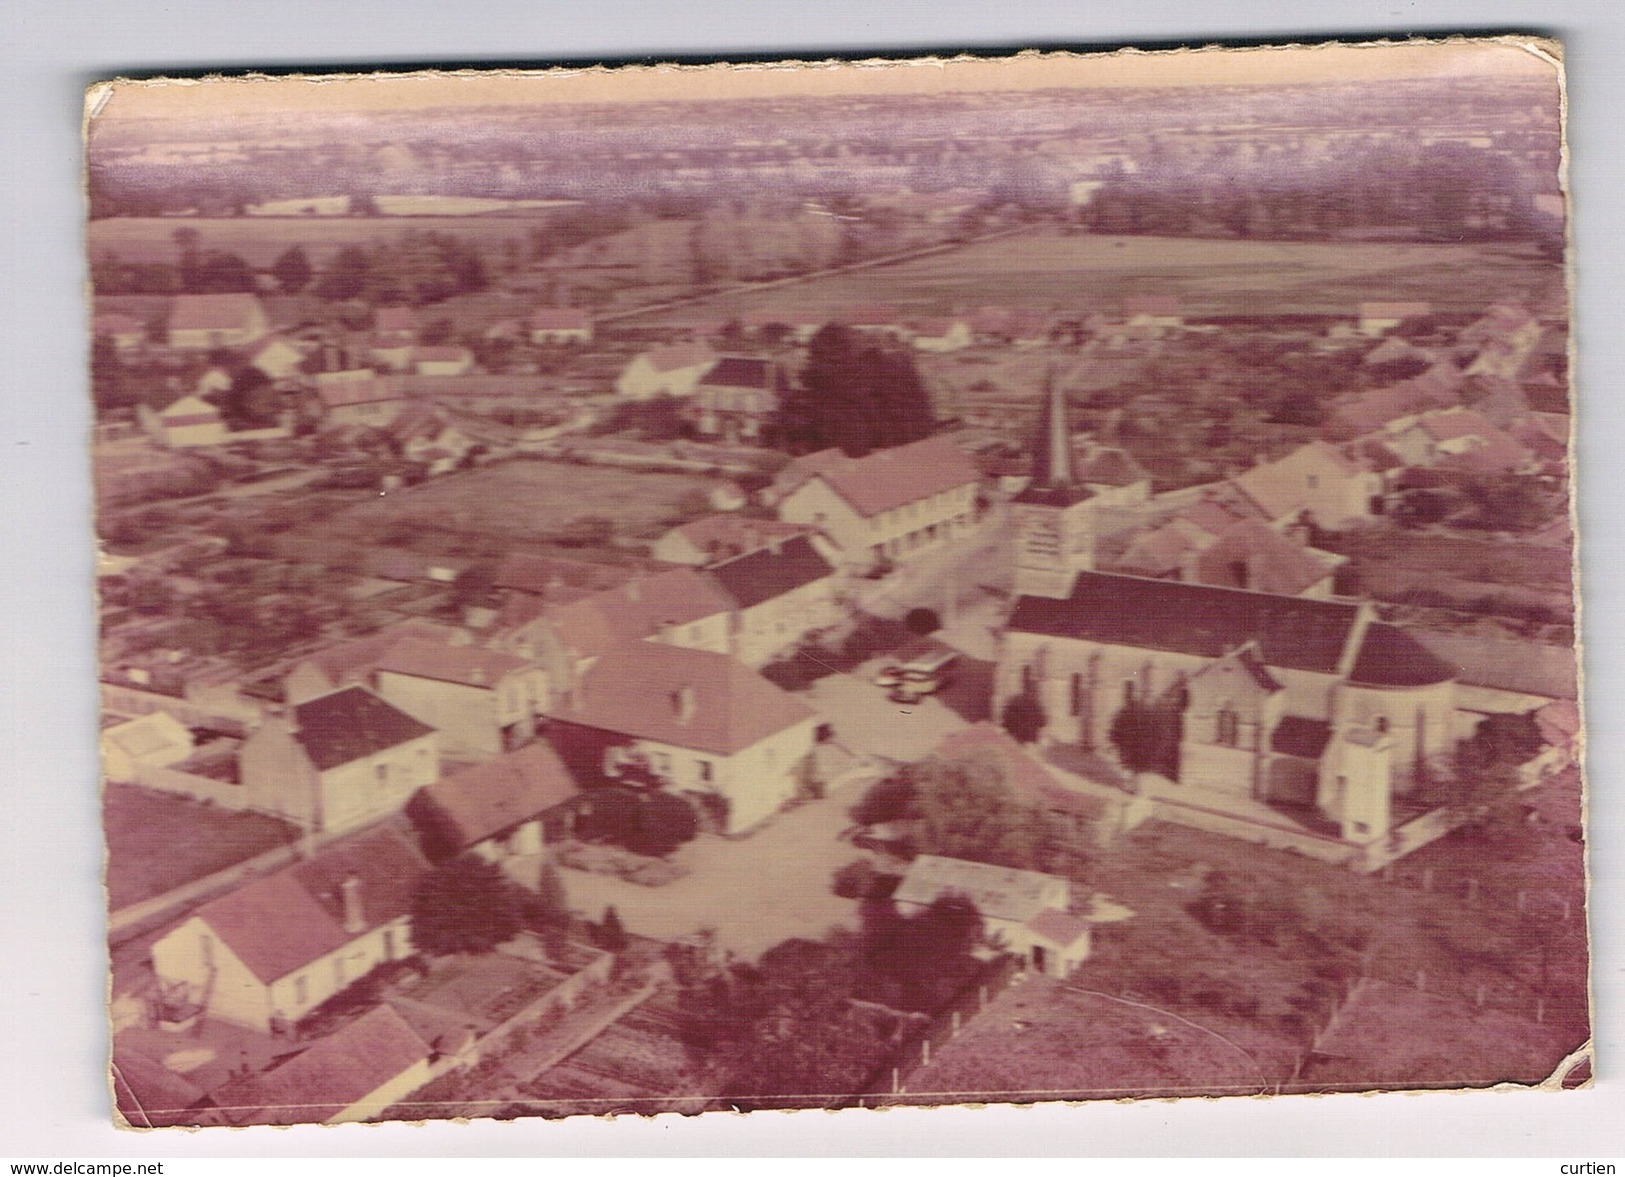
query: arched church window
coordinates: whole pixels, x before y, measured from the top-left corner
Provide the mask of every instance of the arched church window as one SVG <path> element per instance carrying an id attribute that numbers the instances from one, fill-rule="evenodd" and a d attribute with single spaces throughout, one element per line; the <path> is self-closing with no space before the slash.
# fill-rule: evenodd
<path id="1" fill-rule="evenodd" d="M 1233 707 L 1226 703 L 1219 711 L 1217 715 L 1215 742 L 1221 746 L 1234 748 L 1239 745 L 1240 730 L 1239 715 Z"/>
<path id="2" fill-rule="evenodd" d="M 1069 691 L 1069 704 L 1070 714 L 1075 717 L 1081 714 L 1083 709 L 1084 693 L 1083 677 L 1081 673 L 1074 673 L 1070 676 Z"/>
<path id="3" fill-rule="evenodd" d="M 1390 729 L 1390 720 L 1385 716 L 1378 716 L 1375 722 L 1375 730 L 1380 734 L 1387 734 Z"/>

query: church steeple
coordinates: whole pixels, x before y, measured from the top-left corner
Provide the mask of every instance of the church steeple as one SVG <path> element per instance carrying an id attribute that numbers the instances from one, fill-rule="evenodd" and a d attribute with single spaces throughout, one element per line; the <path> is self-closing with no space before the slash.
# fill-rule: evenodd
<path id="1" fill-rule="evenodd" d="M 1064 391 L 1057 385 L 1052 369 L 1046 376 L 1044 397 L 1034 444 L 1032 477 L 1027 487 L 1015 497 L 1014 502 L 1063 507 L 1071 506 L 1092 496 L 1090 489 L 1076 481 Z"/>

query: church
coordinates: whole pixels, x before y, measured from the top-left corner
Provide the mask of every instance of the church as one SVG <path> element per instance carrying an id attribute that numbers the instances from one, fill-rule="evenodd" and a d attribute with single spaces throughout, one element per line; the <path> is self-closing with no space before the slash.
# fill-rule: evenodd
<path id="1" fill-rule="evenodd" d="M 1104 756 L 1140 770 L 1141 786 L 1156 799 L 1160 816 L 1344 861 L 1392 857 L 1446 830 L 1420 795 L 1429 770 L 1448 760 L 1455 743 L 1454 670 L 1400 629 L 1380 622 L 1366 602 L 1286 596 L 1234 588 L 1095 571 L 1095 499 L 1075 478 L 1063 399 L 1053 388 L 1043 409 L 1032 483 L 1011 501 L 1016 546 L 1015 604 L 1001 640 L 993 703 L 998 716 L 1017 698 L 1037 705 L 1039 739 L 1054 753 Z M 1124 753 L 1130 739 L 1151 753 Z"/>

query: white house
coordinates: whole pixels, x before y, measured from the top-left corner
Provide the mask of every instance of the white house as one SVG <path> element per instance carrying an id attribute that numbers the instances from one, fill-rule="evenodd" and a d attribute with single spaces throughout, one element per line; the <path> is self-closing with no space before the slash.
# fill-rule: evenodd
<path id="1" fill-rule="evenodd" d="M 658 396 L 689 397 L 693 395 L 700 380 L 716 363 L 717 355 L 703 343 L 691 342 L 652 349 L 633 358 L 617 379 L 615 389 L 621 397 L 632 400 L 649 400 Z"/>
<path id="2" fill-rule="evenodd" d="M 161 410 L 154 410 L 145 405 L 138 406 L 138 417 L 144 429 L 156 443 L 170 449 L 181 449 L 224 444 L 229 438 L 229 431 L 219 408 L 195 394 L 180 397 Z"/>
<path id="3" fill-rule="evenodd" d="M 239 751 L 240 778 L 254 809 L 277 814 L 310 830 L 331 833 L 353 829 L 399 810 L 417 789 L 439 778 L 439 746 L 436 731 L 361 686 L 352 686 L 291 706 L 285 715 L 269 717 L 246 738 Z"/>
<path id="4" fill-rule="evenodd" d="M 152 962 L 163 999 L 171 1005 L 201 1007 L 209 1016 L 264 1032 L 292 1024 L 384 963 L 412 955 L 409 908 L 416 886 L 430 868 L 409 837 L 391 824 L 331 844 L 314 857 L 244 884 L 203 906 L 152 944 Z"/>
<path id="5" fill-rule="evenodd" d="M 710 565 L 705 573 L 736 603 L 730 622 L 728 652 L 749 666 L 760 667 L 801 642 L 809 634 L 835 625 L 844 617 L 836 596 L 834 568 L 808 535 L 800 535 L 784 540 L 775 539 L 754 550 Z"/>
<path id="6" fill-rule="evenodd" d="M 577 775 L 596 771 L 612 777 L 633 763 L 677 792 L 690 796 L 719 832 L 732 835 L 753 829 L 792 799 L 803 784 L 817 737 L 819 714 L 731 656 L 646 641 L 625 644 L 599 657 L 552 716 L 548 737 Z"/>
<path id="7" fill-rule="evenodd" d="M 926 319 L 917 324 L 912 334 L 912 343 L 917 350 L 940 353 L 962 350 L 975 344 L 975 336 L 968 319 L 956 317 Z"/>
<path id="8" fill-rule="evenodd" d="M 846 565 L 865 568 L 886 560 L 906 560 L 968 533 L 974 524 L 980 473 L 964 452 L 945 438 L 930 438 L 907 445 L 874 452 L 862 458 L 849 458 L 836 449 L 799 457 L 782 471 L 775 483 L 779 519 L 818 528 L 832 541 Z"/>
<path id="9" fill-rule="evenodd" d="M 406 639 L 391 646 L 374 665 L 377 693 L 387 702 L 438 732 L 441 752 L 454 755 L 494 756 L 527 740 L 534 734 L 535 718 L 548 693 L 545 674 L 520 657 L 483 647 Z"/>
<path id="10" fill-rule="evenodd" d="M 316 393 L 322 412 L 322 421 L 325 428 L 353 425 L 380 427 L 388 425 L 407 405 L 399 377 L 381 375 L 371 368 L 318 373 L 315 378 Z"/>
<path id="11" fill-rule="evenodd" d="M 468 348 L 459 346 L 439 346 L 427 347 L 419 346 L 413 350 L 413 363 L 416 374 L 422 376 L 462 376 L 471 373 L 475 367 L 474 355 Z"/>
<path id="12" fill-rule="evenodd" d="M 1057 876 L 932 855 L 922 855 L 913 860 L 892 898 L 903 911 L 920 911 L 941 897 L 956 896 L 969 900 L 981 916 L 985 933 L 1037 972 L 1064 977 L 1090 956 L 1092 927 L 1087 919 L 1071 912 L 1070 882 Z"/>
<path id="13" fill-rule="evenodd" d="M 1384 492 L 1381 476 L 1340 447 L 1318 440 L 1300 447 L 1279 460 L 1258 464 L 1230 481 L 1257 510 L 1259 517 L 1274 527 L 1297 523 L 1306 512 L 1318 526 L 1336 530 L 1372 516 L 1373 504 Z"/>

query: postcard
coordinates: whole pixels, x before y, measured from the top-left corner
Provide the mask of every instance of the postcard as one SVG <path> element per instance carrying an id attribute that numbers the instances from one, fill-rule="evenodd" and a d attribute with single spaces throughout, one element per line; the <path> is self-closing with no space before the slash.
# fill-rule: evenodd
<path id="1" fill-rule="evenodd" d="M 1561 47 L 1547 40 L 1491 38 L 1180 51 L 511 71 L 110 80 L 90 90 L 85 125 L 113 1097 L 118 1124 L 149 1128 L 1586 1085 L 1591 1028 L 1571 475 L 1570 303 Z"/>

